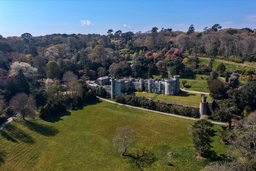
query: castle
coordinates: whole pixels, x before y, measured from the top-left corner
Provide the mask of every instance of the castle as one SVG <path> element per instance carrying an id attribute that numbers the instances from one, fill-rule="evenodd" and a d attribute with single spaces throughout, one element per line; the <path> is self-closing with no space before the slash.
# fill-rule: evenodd
<path id="1" fill-rule="evenodd" d="M 117 79 L 106 77 L 101 77 L 97 79 L 98 84 L 102 86 L 110 94 L 113 99 L 119 95 L 134 89 L 138 90 L 145 91 L 152 93 L 157 93 L 161 94 L 170 95 L 178 94 L 180 90 L 180 84 L 179 80 L 180 76 L 176 75 L 172 78 L 164 79 L 160 81 L 158 81 L 154 79 L 137 79 L 131 78 Z"/>

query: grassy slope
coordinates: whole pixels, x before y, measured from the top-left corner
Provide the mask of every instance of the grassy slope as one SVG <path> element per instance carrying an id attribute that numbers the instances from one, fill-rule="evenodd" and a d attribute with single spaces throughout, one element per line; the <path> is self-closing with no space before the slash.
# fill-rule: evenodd
<path id="1" fill-rule="evenodd" d="M 188 93 L 182 92 L 181 94 L 172 96 L 167 96 L 162 94 L 146 93 L 140 92 L 136 92 L 136 95 L 139 96 L 143 96 L 151 99 L 155 101 L 159 100 L 160 101 L 168 103 L 180 104 L 190 106 L 199 107 L 199 104 L 201 100 L 201 95 L 199 94 L 192 93 Z M 208 102 L 211 99 L 209 95 L 205 95 L 208 97 Z"/>
<path id="2" fill-rule="evenodd" d="M 228 61 L 220 60 L 216 59 L 213 63 L 213 67 L 215 70 L 220 63 L 224 63 L 226 67 L 226 70 L 229 72 L 233 72 L 237 70 L 252 69 L 254 70 L 255 69 L 255 65 L 252 63 L 247 62 L 243 64 L 240 64 L 232 63 Z M 199 58 L 200 64 L 200 65 L 204 64 L 204 65 L 208 66 L 209 62 L 210 59 L 208 58 Z"/>
<path id="3" fill-rule="evenodd" d="M 197 74 L 195 79 L 187 79 L 181 78 L 180 81 L 180 87 L 183 88 L 182 81 L 184 80 L 188 81 L 187 82 L 185 86 L 185 89 L 188 90 L 196 91 L 205 92 L 209 92 L 208 88 L 207 81 L 208 76 L 204 75 Z"/>
<path id="4" fill-rule="evenodd" d="M 117 127 L 128 125 L 137 132 L 137 146 L 141 147 L 145 147 L 153 152 L 158 160 L 148 170 L 199 170 L 205 165 L 205 161 L 195 159 L 195 154 L 188 128 L 194 122 L 156 114 L 107 103 L 102 101 L 102 103 L 85 107 L 84 109 L 72 112 L 71 116 L 64 116 L 60 118 L 51 118 L 50 122 L 39 120 L 32 126 L 27 127 L 24 123 L 14 122 L 7 126 L 1 133 L 2 135 L 0 141 L 1 147 L 0 151 L 4 154 L 1 171 L 9 170 L 45 170 L 49 171 L 54 170 L 120 170 L 136 170 L 133 165 L 127 162 L 127 159 L 120 157 L 116 150 L 112 144 L 112 138 L 116 135 L 115 131 Z M 175 166 L 170 167 L 166 165 L 167 161 L 167 152 L 171 151 L 175 153 L 170 162 Z M 216 142 L 218 153 L 223 153 L 224 149 Z"/>

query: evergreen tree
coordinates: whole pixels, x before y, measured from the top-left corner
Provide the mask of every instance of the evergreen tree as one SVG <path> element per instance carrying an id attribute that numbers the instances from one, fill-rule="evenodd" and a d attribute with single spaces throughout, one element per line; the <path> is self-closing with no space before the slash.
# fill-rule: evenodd
<path id="1" fill-rule="evenodd" d="M 192 126 L 191 132 L 192 130 L 193 140 L 194 146 L 199 156 L 207 157 L 208 156 L 212 146 L 211 145 L 212 140 L 211 139 L 214 135 L 215 137 L 215 132 L 216 132 L 213 128 L 213 124 L 205 119 L 201 119 L 201 120 L 196 121 Z"/>

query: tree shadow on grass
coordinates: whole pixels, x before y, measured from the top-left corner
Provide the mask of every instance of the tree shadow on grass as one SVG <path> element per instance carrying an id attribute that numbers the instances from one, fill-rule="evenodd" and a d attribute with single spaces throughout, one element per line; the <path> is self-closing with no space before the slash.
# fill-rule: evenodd
<path id="1" fill-rule="evenodd" d="M 187 88 L 191 88 L 191 86 L 190 85 L 186 85 L 183 87 Z"/>
<path id="2" fill-rule="evenodd" d="M 180 91 L 180 93 L 174 96 L 180 96 L 185 97 L 192 96 L 196 96 L 196 94 L 192 94 L 188 92 Z"/>
<path id="3" fill-rule="evenodd" d="M 20 141 L 26 143 L 31 144 L 35 143 L 35 141 L 33 137 L 32 137 L 22 130 L 17 128 L 16 126 L 10 124 L 5 127 L 5 128 L 9 134 L 9 138 L 11 137 L 13 138 L 9 140 L 13 140 Z M 7 133 L 5 136 L 5 138 L 7 134 L 8 135 Z M 11 135 L 13 136 L 10 136 Z"/>
<path id="4" fill-rule="evenodd" d="M 212 162 L 225 160 L 229 158 L 227 156 L 223 154 L 217 155 L 215 151 L 209 151 L 207 154 L 207 158 Z"/>
<path id="5" fill-rule="evenodd" d="M 37 122 L 31 122 L 27 121 L 24 125 L 29 129 L 32 131 L 36 132 L 44 136 L 54 136 L 58 133 L 60 133 L 58 132 L 60 131 L 52 126 L 41 124 L 35 123 Z"/>
<path id="6" fill-rule="evenodd" d="M 0 133 L 2 137 L 9 141 L 13 142 L 14 143 L 18 143 L 18 141 L 14 138 L 9 135 L 8 134 L 8 133 L 3 130 L 1 130 Z M 1 162 L 1 161 L 0 160 L 0 162 Z"/>
<path id="7" fill-rule="evenodd" d="M 0 151 L 0 166 L 5 163 L 5 160 L 4 159 L 7 155 L 8 154 L 4 151 Z"/>
<path id="8" fill-rule="evenodd" d="M 76 110 L 83 110 L 83 108 L 87 106 L 96 105 L 102 102 L 102 100 L 101 100 L 98 98 L 96 99 L 81 106 L 77 107 L 78 108 L 73 110 L 75 111 Z"/>
<path id="9" fill-rule="evenodd" d="M 44 118 L 41 119 L 48 122 L 50 122 L 54 123 L 62 120 L 63 120 L 62 117 L 65 116 L 70 116 L 71 114 L 71 112 L 67 111 L 62 113 L 56 114 L 55 114 L 51 116 Z"/>

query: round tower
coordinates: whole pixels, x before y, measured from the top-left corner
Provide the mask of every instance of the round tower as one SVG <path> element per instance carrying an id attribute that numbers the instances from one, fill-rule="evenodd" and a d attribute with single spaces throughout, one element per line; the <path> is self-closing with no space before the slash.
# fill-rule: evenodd
<path id="1" fill-rule="evenodd" d="M 202 99 L 200 103 L 199 109 L 200 117 L 207 117 L 208 115 L 208 102 L 206 101 L 207 97 L 206 98 L 205 94 L 201 94 Z"/>
<path id="2" fill-rule="evenodd" d="M 170 95 L 170 80 L 168 79 L 163 80 L 165 81 L 165 95 Z"/>

